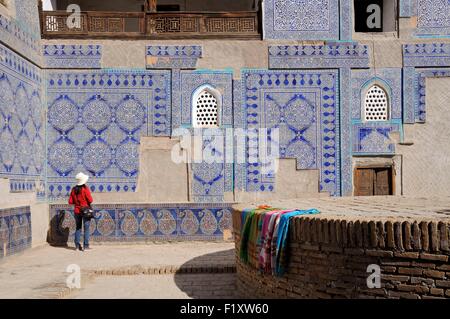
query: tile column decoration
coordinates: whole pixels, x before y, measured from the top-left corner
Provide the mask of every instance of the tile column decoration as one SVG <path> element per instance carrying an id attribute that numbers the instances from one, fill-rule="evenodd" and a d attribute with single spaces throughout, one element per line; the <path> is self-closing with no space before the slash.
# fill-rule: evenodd
<path id="1" fill-rule="evenodd" d="M 346 41 L 350 41 L 352 40 L 353 32 L 353 0 L 340 0 L 340 40 Z"/>
<path id="2" fill-rule="evenodd" d="M 242 82 L 239 80 L 234 80 L 233 83 L 233 126 L 236 133 L 245 128 L 244 120 L 243 89 Z M 235 149 L 234 147 L 235 153 L 234 158 L 235 162 L 234 169 L 234 187 L 233 187 L 235 191 L 245 191 L 246 185 L 246 174 L 245 176 L 246 162 L 241 162 L 245 157 L 245 149 L 237 148 L 239 142 L 241 146 L 241 142 L 235 137 L 234 141 Z"/>
<path id="3" fill-rule="evenodd" d="M 352 163 L 351 134 L 351 86 L 348 84 L 351 83 L 351 69 L 348 67 L 339 69 L 341 94 L 340 98 L 341 104 L 341 163 L 340 167 L 341 171 L 341 196 L 351 196 L 353 189 Z"/>

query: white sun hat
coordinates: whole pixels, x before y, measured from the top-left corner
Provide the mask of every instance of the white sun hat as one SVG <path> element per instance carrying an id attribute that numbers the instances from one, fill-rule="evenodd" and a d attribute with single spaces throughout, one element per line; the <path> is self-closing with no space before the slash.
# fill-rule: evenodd
<path id="1" fill-rule="evenodd" d="M 84 174 L 84 173 L 81 172 L 77 174 L 75 178 L 76 178 L 77 184 L 79 186 L 86 184 L 89 178 L 89 176 Z"/>

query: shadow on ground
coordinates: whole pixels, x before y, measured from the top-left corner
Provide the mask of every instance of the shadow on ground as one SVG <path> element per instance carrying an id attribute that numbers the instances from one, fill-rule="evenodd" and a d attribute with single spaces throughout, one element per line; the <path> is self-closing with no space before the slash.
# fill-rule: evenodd
<path id="1" fill-rule="evenodd" d="M 174 279 L 178 288 L 192 298 L 197 299 L 208 299 L 237 298 L 236 291 L 236 280 L 235 253 L 234 249 L 232 249 L 199 256 L 192 259 L 183 264 L 175 274 Z"/>
<path id="2" fill-rule="evenodd" d="M 69 227 L 63 225 L 64 221 L 67 216 L 64 210 L 60 210 L 54 215 L 50 221 L 50 226 L 47 235 L 47 241 L 49 245 L 56 247 L 68 247 L 68 242 L 70 231 Z"/>

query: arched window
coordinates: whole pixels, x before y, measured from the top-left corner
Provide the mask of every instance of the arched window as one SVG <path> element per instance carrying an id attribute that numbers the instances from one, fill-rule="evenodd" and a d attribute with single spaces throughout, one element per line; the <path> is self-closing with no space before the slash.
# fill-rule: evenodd
<path id="1" fill-rule="evenodd" d="M 365 97 L 364 104 L 364 121 L 387 121 L 389 118 L 389 100 L 385 90 L 377 85 L 372 85 L 368 90 Z"/>
<path id="2" fill-rule="evenodd" d="M 208 86 L 209 87 L 203 87 L 197 90 L 193 97 L 192 126 L 198 128 L 204 128 L 219 127 L 220 122 L 219 117 L 220 101 L 221 101 L 219 92 Z"/>

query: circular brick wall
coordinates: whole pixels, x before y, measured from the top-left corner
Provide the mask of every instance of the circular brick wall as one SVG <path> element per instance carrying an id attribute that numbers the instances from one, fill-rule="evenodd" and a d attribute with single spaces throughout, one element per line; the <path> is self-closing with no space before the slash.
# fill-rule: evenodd
<path id="1" fill-rule="evenodd" d="M 239 257 L 241 219 L 241 212 L 236 210 L 233 213 L 233 222 L 236 245 L 238 288 L 241 297 L 252 298 L 410 298 L 417 299 L 450 298 L 449 229 L 449 223 L 437 221 L 381 220 L 330 219 L 325 217 L 297 217 L 292 220 L 290 228 L 290 257 L 286 273 L 282 278 L 259 273 L 257 265 L 257 246 L 249 245 L 250 260 L 248 264 L 241 263 Z M 373 272 L 368 272 L 368 265 L 379 265 L 381 272 L 381 288 L 368 288 L 367 279 Z"/>

